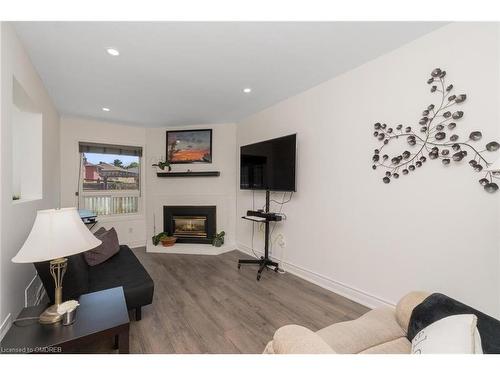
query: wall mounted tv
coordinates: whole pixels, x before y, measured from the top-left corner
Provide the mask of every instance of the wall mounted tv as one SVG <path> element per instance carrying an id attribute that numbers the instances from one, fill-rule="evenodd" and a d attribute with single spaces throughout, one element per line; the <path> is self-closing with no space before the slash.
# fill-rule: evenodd
<path id="1" fill-rule="evenodd" d="M 287 191 L 296 191 L 296 134 L 290 135 L 253 144 L 242 146 L 240 150 L 240 188 L 254 190 Z"/>

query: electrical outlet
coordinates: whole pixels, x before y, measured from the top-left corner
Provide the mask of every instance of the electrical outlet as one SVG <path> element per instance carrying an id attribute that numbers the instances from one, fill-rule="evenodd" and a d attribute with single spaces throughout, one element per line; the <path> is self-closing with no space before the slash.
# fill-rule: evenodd
<path id="1" fill-rule="evenodd" d="M 283 234 L 280 233 L 277 237 L 277 239 L 276 241 L 278 245 L 282 248 L 285 248 L 286 246 L 286 242 Z"/>

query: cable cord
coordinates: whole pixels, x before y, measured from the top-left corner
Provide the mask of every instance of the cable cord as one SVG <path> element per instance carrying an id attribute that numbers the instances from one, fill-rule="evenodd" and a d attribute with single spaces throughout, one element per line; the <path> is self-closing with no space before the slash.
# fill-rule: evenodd
<path id="1" fill-rule="evenodd" d="M 273 202 L 281 206 L 280 207 L 278 213 L 280 215 L 284 215 L 286 220 L 287 215 L 282 213 L 283 206 L 291 201 L 293 194 L 293 192 L 290 193 L 290 197 L 285 201 L 286 193 L 284 191 L 281 201 L 273 200 L 275 199 L 270 199 L 270 202 Z M 251 250 L 255 257 L 255 258 L 259 259 L 259 257 L 256 253 L 254 249 L 255 222 L 252 222 Z M 270 237 L 270 252 L 272 253 L 273 244 L 276 240 L 272 241 L 272 234 L 273 234 L 277 224 L 277 222 L 273 222 L 273 226 L 270 232 L 269 239 Z M 255 210 L 255 190 L 252 190 L 252 210 Z M 282 268 L 278 268 L 278 273 L 282 274 L 286 273 Z M 274 258 L 280 262 L 283 262 L 284 257 L 281 259 Z M 266 206 L 265 202 L 262 208 L 263 210 Z M 264 224 L 260 223 L 259 225 L 261 226 Z M 273 194 L 272 192 L 269 194 Z"/>
<path id="2" fill-rule="evenodd" d="M 252 221 L 252 229 L 251 246 L 251 250 L 257 260 L 260 257 L 255 253 L 254 248 L 254 243 L 255 225 L 256 223 Z M 252 210 L 255 210 L 255 190 L 252 190 Z"/>
<path id="3" fill-rule="evenodd" d="M 270 241 L 269 240 L 270 249 L 269 249 L 272 255 L 273 245 L 276 240 L 277 239 L 273 240 L 273 237 L 272 237 L 277 224 L 279 223 L 277 222 L 273 222 L 273 226 L 271 230 L 269 235 Z M 278 273 L 284 274 L 285 272 L 283 269 L 278 267 Z M 280 206 L 279 212 L 277 213 L 281 214 L 281 213 L 283 206 L 284 203 L 281 203 Z M 282 202 L 284 202 L 285 194 L 287 193 L 283 193 Z M 278 261 L 282 263 L 282 259 L 278 259 L 275 257 Z M 275 202 L 277 201 L 273 200 L 271 201 Z M 272 268 L 268 266 L 268 268 L 270 268 L 271 269 Z"/>
<path id="4" fill-rule="evenodd" d="M 285 201 L 286 192 L 284 192 L 282 198 L 281 202 L 279 202 L 275 200 L 270 200 L 280 205 L 280 207 L 278 213 L 280 215 L 282 215 L 282 212 L 283 206 L 291 201 L 293 194 L 293 192 L 291 192 L 290 197 Z M 272 254 L 272 251 L 273 245 L 276 241 L 276 238 L 274 241 L 272 238 L 274 231 L 278 222 L 274 222 L 270 234 L 270 250 Z M 283 268 L 278 268 L 278 273 L 282 274 L 286 273 Z M 284 251 L 281 259 L 275 258 L 276 259 L 281 263 L 283 263 L 284 259 Z M 285 217 L 286 219 L 286 214 Z"/>
<path id="5" fill-rule="evenodd" d="M 38 320 L 39 318 L 39 316 L 35 316 L 37 317 L 28 317 L 18 318 L 16 319 L 12 322 L 15 326 L 22 327 L 26 325 L 22 325 L 18 324 L 21 322 L 25 322 L 29 321 Z"/>

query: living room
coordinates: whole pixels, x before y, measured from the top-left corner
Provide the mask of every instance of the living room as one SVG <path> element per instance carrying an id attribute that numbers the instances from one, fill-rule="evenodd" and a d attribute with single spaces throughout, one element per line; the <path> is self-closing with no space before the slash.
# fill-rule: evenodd
<path id="1" fill-rule="evenodd" d="M 1 20 L 1 102 L 0 337 L 2 354 L 31 353 L 105 354 L 113 362 L 111 354 L 327 354 L 326 365 L 338 354 L 500 354 L 500 254 L 499 245 L 500 111 L 500 26 L 492 17 L 446 17 L 438 10 L 435 18 L 420 16 L 348 20 L 297 19 L 261 22 L 218 18 L 186 22 L 126 18 L 118 21 L 46 17 L 40 20 L 16 16 Z M 5 355 L 14 364 L 20 357 Z"/>

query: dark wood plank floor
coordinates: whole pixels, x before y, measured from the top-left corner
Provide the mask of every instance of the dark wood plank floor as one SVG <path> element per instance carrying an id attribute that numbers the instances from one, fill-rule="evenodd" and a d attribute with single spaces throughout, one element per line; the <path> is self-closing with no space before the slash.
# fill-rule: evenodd
<path id="1" fill-rule="evenodd" d="M 270 270 L 265 271 L 261 280 L 256 282 L 256 266 L 244 266 L 237 270 L 237 259 L 249 257 L 237 250 L 217 256 L 208 256 L 146 253 L 144 248 L 135 248 L 134 252 L 150 274 L 156 284 L 153 304 L 143 308 L 143 318 L 138 323 L 132 320 L 130 335 L 131 353 L 261 353 L 277 328 L 290 323 L 298 324 L 317 330 L 333 323 L 356 318 L 367 311 L 365 307 L 290 274 L 278 274 Z"/>

